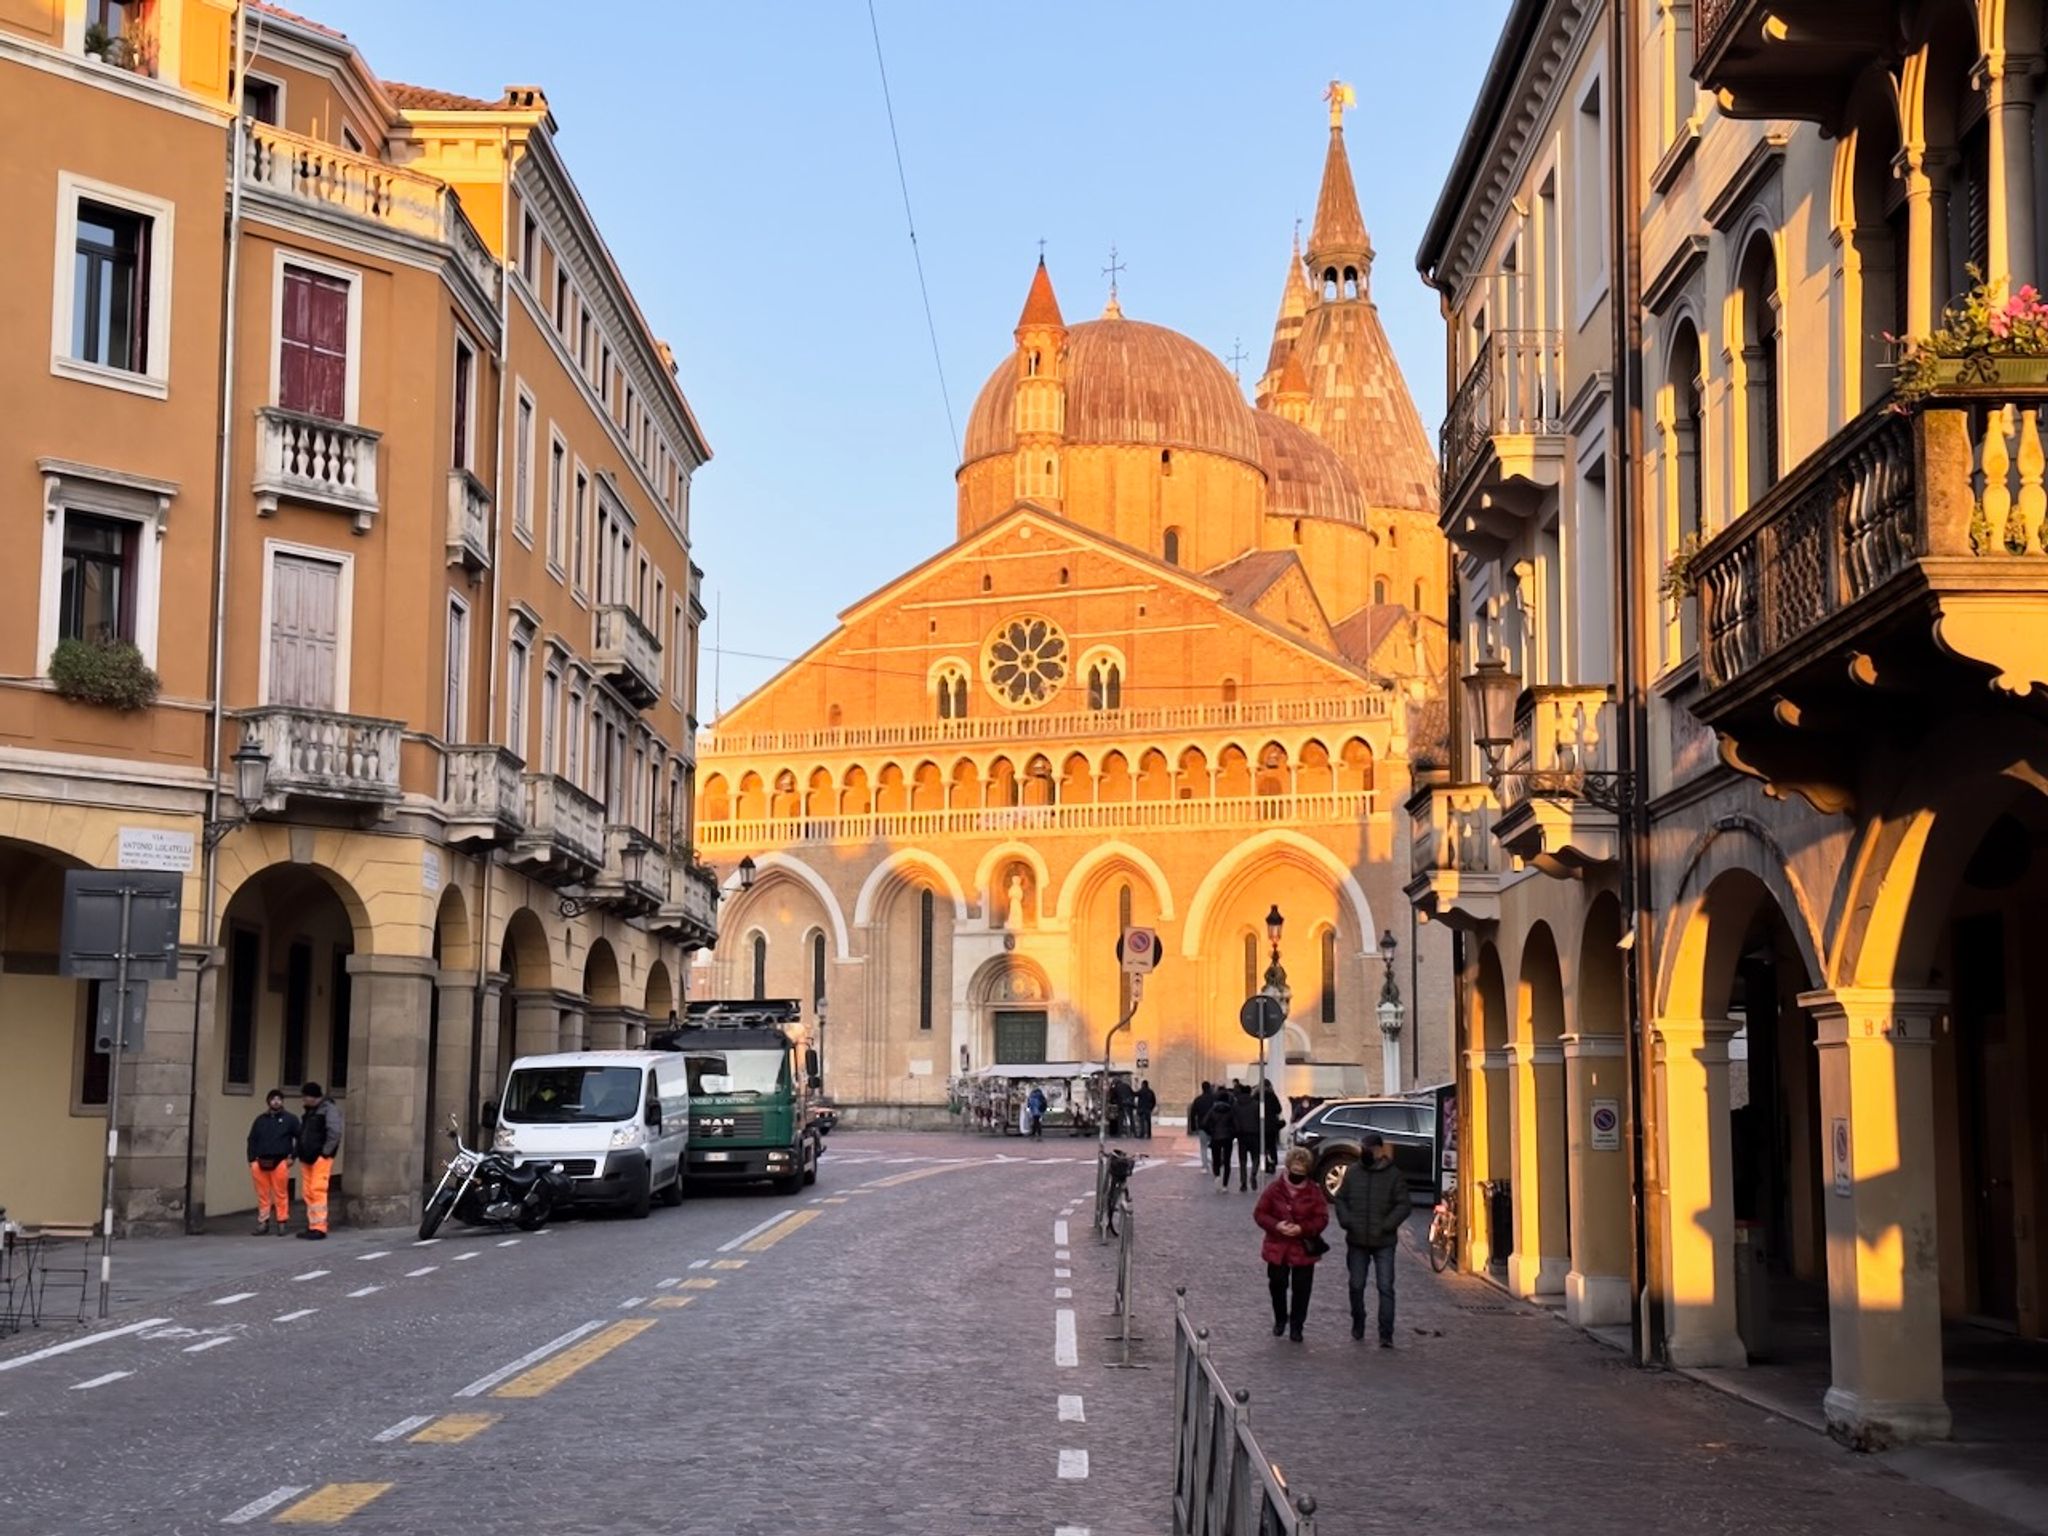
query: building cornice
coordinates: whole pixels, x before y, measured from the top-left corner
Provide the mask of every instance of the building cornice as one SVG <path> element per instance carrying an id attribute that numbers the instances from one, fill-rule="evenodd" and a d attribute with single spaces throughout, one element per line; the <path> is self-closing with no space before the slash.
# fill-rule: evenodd
<path id="1" fill-rule="evenodd" d="M 176 85 L 88 59 L 0 30 L 0 62 L 11 62 L 224 130 L 236 115 L 223 104 L 208 103 Z"/>

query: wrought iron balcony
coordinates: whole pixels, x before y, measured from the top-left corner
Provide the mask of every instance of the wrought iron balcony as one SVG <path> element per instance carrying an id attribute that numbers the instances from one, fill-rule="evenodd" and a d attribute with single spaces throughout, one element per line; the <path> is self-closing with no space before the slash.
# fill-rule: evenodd
<path id="1" fill-rule="evenodd" d="M 291 799 L 315 800 L 376 807 L 382 815 L 400 799 L 399 750 L 403 722 L 288 706 L 274 705 L 239 712 L 244 741 L 259 747 L 270 759 L 263 810 L 271 815 L 282 811 Z"/>
<path id="2" fill-rule="evenodd" d="M 525 828 L 526 796 L 522 786 L 522 759 L 500 746 L 484 744 L 451 746 L 445 749 L 443 805 L 447 820 L 447 837 L 452 842 L 502 843 L 516 838 Z"/>
<path id="3" fill-rule="evenodd" d="M 1486 784 L 1426 784 L 1409 797 L 1410 829 L 1410 879 L 1405 890 L 1410 902 L 1425 918 L 1459 928 L 1476 928 L 1498 922 L 1500 878 L 1506 861 L 1492 831 L 1499 809 L 1493 790 Z"/>
<path id="4" fill-rule="evenodd" d="M 447 534 L 447 564 L 473 571 L 487 570 L 490 564 L 490 519 L 492 500 L 490 491 L 475 475 L 465 469 L 451 469 L 448 478 Z"/>
<path id="5" fill-rule="evenodd" d="M 562 777 L 551 774 L 525 774 L 524 782 L 525 829 L 512 844 L 512 862 L 557 885 L 583 882 L 603 867 L 605 860 L 604 809 L 599 802 Z"/>
<path id="6" fill-rule="evenodd" d="M 1488 336 L 1451 402 L 1440 436 L 1444 494 L 1442 508 L 1447 527 L 1454 516 L 1462 526 L 1476 511 L 1497 507 L 1514 518 L 1532 509 L 1535 491 L 1558 484 L 1564 456 L 1561 337 L 1553 331 L 1501 331 Z"/>
<path id="7" fill-rule="evenodd" d="M 660 644 L 635 611 L 623 604 L 610 604 L 599 607 L 594 614 L 593 664 L 598 672 L 608 676 L 626 698 L 644 708 L 660 697 Z"/>
<path id="8" fill-rule="evenodd" d="M 1893 5 L 1883 0 L 1854 4 L 1841 0 L 1696 0 L 1693 12 L 1694 80 L 1722 97 L 1723 111 L 1734 117 L 1803 119 L 1834 126 L 1857 76 L 1870 62 L 1895 59 L 1900 29 Z"/>
<path id="9" fill-rule="evenodd" d="M 654 932 L 674 937 L 686 949 L 709 949 L 717 944 L 719 891 L 715 874 L 711 869 L 686 857 L 665 862 L 666 898 L 649 923 Z"/>
<path id="10" fill-rule="evenodd" d="M 1689 568 L 1700 609 L 1703 691 L 1693 711 L 1721 735 L 1723 759 L 1836 810 L 1848 804 L 1859 732 L 1882 731 L 1908 697 L 1922 717 L 2048 686 L 2048 485 L 2043 485 L 2048 388 L 1981 384 L 1942 392 L 1904 414 L 1881 404 L 1849 424 L 1703 547 Z"/>
<path id="11" fill-rule="evenodd" d="M 1608 688 L 1539 685 L 1524 690 L 1518 705 L 1512 743 L 1501 765 L 1499 788 L 1500 811 L 1494 834 L 1511 855 L 1548 874 L 1569 878 L 1619 857 L 1617 808 L 1607 790 L 1615 775 L 1614 712 Z"/>
<path id="12" fill-rule="evenodd" d="M 262 407 L 257 411 L 256 469 L 252 487 L 259 515 L 270 516 L 284 500 L 329 508 L 351 514 L 356 532 L 367 532 L 379 510 L 378 474 L 380 434 L 360 426 L 273 407 Z"/>

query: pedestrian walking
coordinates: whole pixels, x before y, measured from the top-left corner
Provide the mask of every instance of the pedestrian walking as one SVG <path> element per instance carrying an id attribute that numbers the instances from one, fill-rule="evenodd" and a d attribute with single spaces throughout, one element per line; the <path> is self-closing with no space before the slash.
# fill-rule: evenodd
<path id="1" fill-rule="evenodd" d="M 1113 1114 L 1111 1125 L 1111 1135 L 1121 1137 L 1131 1134 L 1133 1119 L 1134 1093 L 1128 1081 L 1119 1077 L 1112 1086 L 1111 1095 Z"/>
<path id="2" fill-rule="evenodd" d="M 1254 1220 L 1266 1233 L 1260 1254 L 1266 1264 L 1273 1311 L 1275 1338 L 1286 1332 L 1294 1342 L 1301 1343 L 1314 1280 L 1314 1266 L 1330 1245 L 1320 1236 L 1328 1222 L 1329 1203 L 1321 1186 L 1310 1177 L 1314 1160 L 1306 1148 L 1294 1148 L 1287 1154 L 1285 1174 L 1265 1185 L 1254 1209 Z"/>
<path id="3" fill-rule="evenodd" d="M 290 1197 L 290 1162 L 297 1149 L 300 1120 L 285 1109 L 282 1089 L 273 1088 L 266 1096 L 264 1112 L 254 1119 L 247 1140 L 247 1151 L 256 1195 L 259 1220 L 253 1235 L 284 1234 L 288 1226 Z"/>
<path id="4" fill-rule="evenodd" d="M 1265 1172 L 1269 1177 L 1275 1172 L 1280 1135 L 1286 1123 L 1281 1103 L 1269 1080 L 1262 1088 L 1265 1140 Z"/>
<path id="5" fill-rule="evenodd" d="M 328 1192 L 333 1160 L 342 1146 L 343 1116 L 340 1106 L 313 1080 L 302 1085 L 303 1114 L 300 1122 L 297 1155 L 301 1170 L 301 1195 L 306 1207 L 306 1226 L 299 1237 L 322 1241 L 328 1236 Z"/>
<path id="6" fill-rule="evenodd" d="M 1143 1080 L 1133 1099 L 1137 1116 L 1137 1133 L 1139 1137 L 1150 1140 L 1152 1136 L 1152 1119 L 1157 1106 L 1157 1097 L 1148 1080 Z"/>
<path id="7" fill-rule="evenodd" d="M 1209 1144 L 1212 1175 L 1217 1178 L 1220 1189 L 1227 1191 L 1229 1187 L 1231 1145 L 1235 1136 L 1236 1115 L 1231 1093 L 1227 1089 L 1219 1088 L 1215 1092 L 1204 1122 Z"/>
<path id="8" fill-rule="evenodd" d="M 1331 1200 L 1347 1240 L 1347 1265 L 1353 1338 L 1362 1340 L 1365 1332 L 1364 1294 L 1368 1276 L 1376 1277 L 1378 1296 L 1376 1321 L 1380 1348 L 1392 1348 L 1395 1311 L 1395 1259 L 1399 1230 L 1413 1210 L 1406 1177 L 1393 1164 L 1391 1150 L 1377 1132 L 1368 1132 L 1363 1139 L 1365 1161 L 1347 1167 Z"/>
<path id="9" fill-rule="evenodd" d="M 1201 1085 L 1200 1092 L 1189 1105 L 1187 1127 L 1189 1134 L 1198 1139 L 1199 1156 L 1206 1166 L 1210 1155 L 1210 1139 L 1206 1126 L 1207 1117 L 1215 1097 L 1215 1090 L 1211 1083 L 1205 1080 Z"/>
<path id="10" fill-rule="evenodd" d="M 1034 1083 L 1027 1098 L 1026 1105 L 1029 1121 L 1029 1136 L 1034 1139 L 1042 1139 L 1043 1122 L 1048 1106 L 1048 1102 L 1041 1086 Z"/>
<path id="11" fill-rule="evenodd" d="M 1240 1084 L 1234 1088 L 1232 1103 L 1234 1118 L 1234 1135 L 1237 1152 L 1239 1191 L 1250 1191 L 1252 1175 L 1257 1169 L 1260 1158 L 1259 1143 L 1261 1124 L 1261 1110 L 1253 1091 Z"/>

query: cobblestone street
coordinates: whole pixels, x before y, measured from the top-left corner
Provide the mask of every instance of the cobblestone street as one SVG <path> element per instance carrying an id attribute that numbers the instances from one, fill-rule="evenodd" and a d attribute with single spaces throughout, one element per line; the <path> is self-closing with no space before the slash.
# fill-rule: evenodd
<path id="1" fill-rule="evenodd" d="M 1160 1138 L 1132 1183 L 1139 1221 L 1139 1371 L 1108 1370 L 1114 1248 L 1090 1240 L 1091 1145 L 847 1132 L 834 1138 L 818 1185 L 799 1199 L 719 1193 L 649 1218 L 572 1220 L 536 1235 L 454 1233 L 423 1247 L 406 1232 L 343 1233 L 321 1248 L 228 1236 L 126 1245 L 116 1272 L 141 1301 L 85 1333 L 46 1328 L 0 1345 L 0 1532 L 33 1536 L 291 1523 L 369 1532 L 826 1532 L 902 1536 L 1021 1532 L 1156 1536 L 1169 1530 L 1172 1285 L 1183 1284 L 1227 1382 L 1250 1389 L 1255 1427 L 1294 1485 L 1319 1499 L 1323 1530 L 1802 1532 L 2013 1530 L 1791 1425 L 1676 1377 L 1631 1371 L 1617 1355 L 1466 1276 L 1431 1277 L 1417 1250 L 1404 1251 L 1398 1348 L 1388 1355 L 1349 1340 L 1340 1268 L 1323 1266 L 1305 1346 L 1269 1338 L 1250 1194 L 1216 1192 L 1177 1139 Z"/>

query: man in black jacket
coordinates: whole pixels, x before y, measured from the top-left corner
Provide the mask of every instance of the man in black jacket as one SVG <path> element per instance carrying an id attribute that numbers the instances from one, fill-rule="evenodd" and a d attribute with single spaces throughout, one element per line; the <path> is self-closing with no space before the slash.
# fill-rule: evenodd
<path id="1" fill-rule="evenodd" d="M 1369 1131 L 1363 1139 L 1365 1160 L 1348 1168 L 1332 1198 L 1335 1214 L 1347 1237 L 1347 1264 L 1353 1338 L 1363 1340 L 1365 1327 L 1364 1292 L 1368 1274 L 1376 1274 L 1378 1295 L 1377 1323 L 1380 1348 L 1392 1348 L 1395 1310 L 1394 1262 L 1400 1227 L 1413 1210 L 1406 1177 L 1393 1165 L 1391 1150 L 1378 1133 Z"/>
<path id="2" fill-rule="evenodd" d="M 1135 1095 L 1134 1104 L 1137 1116 L 1137 1135 L 1144 1139 L 1152 1139 L 1152 1118 L 1157 1106 L 1157 1097 L 1148 1080 L 1143 1080 Z"/>
<path id="3" fill-rule="evenodd" d="M 283 1091 L 274 1088 L 266 1096 L 266 1110 L 253 1121 L 247 1140 L 247 1153 L 258 1204 L 259 1221 L 254 1231 L 258 1236 L 274 1230 L 279 1236 L 286 1233 L 289 1215 L 290 1162 L 296 1152 L 300 1126 L 298 1118 L 284 1109 Z"/>
<path id="4" fill-rule="evenodd" d="M 302 1197 L 306 1206 L 306 1226 L 299 1236 L 313 1240 L 324 1240 L 328 1233 L 328 1195 L 333 1160 L 340 1149 L 343 1132 L 342 1108 L 315 1082 L 309 1081 L 301 1088 L 304 1113 L 300 1129 L 298 1156 L 302 1172 Z"/>
<path id="5" fill-rule="evenodd" d="M 1261 1110 L 1255 1094 L 1240 1082 L 1233 1082 L 1234 1128 L 1240 1191 L 1249 1191 L 1252 1173 L 1257 1171 L 1260 1154 Z"/>

